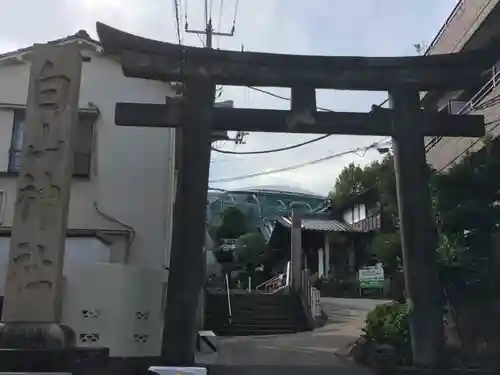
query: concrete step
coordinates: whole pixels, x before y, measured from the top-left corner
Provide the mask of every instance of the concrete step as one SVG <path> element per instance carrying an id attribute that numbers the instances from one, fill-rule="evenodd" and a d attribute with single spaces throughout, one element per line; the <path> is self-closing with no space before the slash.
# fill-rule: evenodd
<path id="1" fill-rule="evenodd" d="M 229 336 L 256 336 L 269 335 L 292 334 L 298 332 L 296 329 L 292 328 L 263 327 L 259 328 L 253 327 L 243 327 L 223 326 L 225 327 L 220 327 L 215 331 L 218 336 L 226 337 Z"/>
<path id="2" fill-rule="evenodd" d="M 300 304 L 295 297 L 289 294 L 272 295 L 252 294 L 237 294 L 233 296 L 231 301 L 232 319 L 233 324 L 229 327 L 228 312 L 228 306 L 227 295 L 219 294 L 208 294 L 206 299 L 205 320 L 205 324 L 206 328 L 212 330 L 218 334 L 225 335 L 255 335 L 270 334 L 291 333 L 303 330 L 307 327 L 304 313 Z"/>
<path id="3" fill-rule="evenodd" d="M 234 326 L 262 327 L 275 327 L 279 328 L 286 327 L 295 327 L 301 323 L 297 321 L 254 321 L 233 319 L 231 321 Z M 209 330 L 210 329 L 209 325 L 214 326 L 221 326 L 228 325 L 229 320 L 227 318 L 226 320 L 214 321 L 206 320 L 206 324 Z"/>
<path id="4" fill-rule="evenodd" d="M 339 361 L 339 363 L 334 365 L 312 364 L 314 365 L 303 365 L 294 363 L 289 365 L 279 365 L 275 364 L 269 365 L 207 365 L 208 375 L 295 375 L 368 375 L 373 373 L 368 369 L 351 363 L 346 361 Z"/>

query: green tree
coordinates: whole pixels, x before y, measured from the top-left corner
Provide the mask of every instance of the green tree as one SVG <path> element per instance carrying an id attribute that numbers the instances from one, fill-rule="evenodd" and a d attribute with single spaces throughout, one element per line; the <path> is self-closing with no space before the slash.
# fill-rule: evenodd
<path id="1" fill-rule="evenodd" d="M 455 272 L 453 283 L 467 285 L 467 289 L 471 289 L 471 294 L 476 296 L 481 293 L 490 294 L 494 293 L 496 274 L 493 252 L 495 246 L 492 235 L 498 232 L 500 219 L 500 140 L 488 141 L 482 150 L 469 154 L 460 162 L 451 167 L 447 172 L 436 177 L 437 193 L 436 206 L 439 213 L 439 221 L 441 233 L 449 238 L 453 239 L 452 247 L 459 250 L 459 256 L 455 265 L 461 269 Z"/>
<path id="2" fill-rule="evenodd" d="M 234 207 L 230 207 L 221 214 L 222 218 L 222 222 L 220 226 L 215 230 L 216 238 L 217 242 L 220 244 L 223 239 L 237 239 L 244 234 L 252 231 L 249 218 L 238 209 Z"/>
<path id="3" fill-rule="evenodd" d="M 349 163 L 341 172 L 337 178 L 334 186 L 334 190 L 330 194 L 331 198 L 338 201 L 345 199 L 362 192 L 366 189 L 366 185 L 364 179 L 364 172 L 362 168 L 354 163 Z"/>
<path id="4" fill-rule="evenodd" d="M 261 264 L 262 255 L 266 248 L 266 244 L 264 239 L 260 233 L 253 232 L 255 233 L 247 233 L 239 237 L 236 243 L 235 257 L 237 262 L 247 269 L 248 272 L 253 272 L 257 266 Z"/>
<path id="5" fill-rule="evenodd" d="M 375 257 L 384 265 L 384 270 L 388 276 L 391 276 L 402 268 L 402 252 L 399 232 L 391 232 L 387 233 L 379 233 L 374 239 L 372 244 Z"/>
<path id="6" fill-rule="evenodd" d="M 392 231 L 397 229 L 398 225 L 398 211 L 396 186 L 393 159 L 391 155 L 387 155 L 382 161 L 375 161 L 368 165 L 362 168 L 352 163 L 344 168 L 337 178 L 333 189 L 330 194 L 330 196 L 336 205 L 341 205 L 350 198 L 360 194 L 369 190 L 374 190 L 377 194 L 383 210 L 383 220 L 385 230 Z"/>

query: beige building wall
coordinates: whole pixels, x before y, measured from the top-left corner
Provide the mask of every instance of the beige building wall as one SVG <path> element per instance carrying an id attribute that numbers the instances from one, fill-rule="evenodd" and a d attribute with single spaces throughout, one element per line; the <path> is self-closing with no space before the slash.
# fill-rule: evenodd
<path id="1" fill-rule="evenodd" d="M 500 0 L 462 0 L 457 2 L 457 5 L 445 23 L 434 41 L 429 48 L 428 54 L 441 54 L 460 51 L 469 40 Z"/>
<path id="2" fill-rule="evenodd" d="M 83 64 L 82 80 L 80 98 L 80 108 L 98 107 L 100 114 L 95 125 L 90 178 L 75 178 L 72 187 L 69 220 L 69 229 L 101 229 L 124 230 L 122 226 L 105 218 L 96 211 L 94 204 L 104 213 L 135 229 L 135 238 L 131 245 L 128 260 L 132 264 L 160 269 L 169 257 L 168 251 L 172 218 L 172 202 L 174 162 L 174 130 L 165 129 L 124 128 L 114 125 L 114 113 L 115 103 L 120 101 L 158 103 L 164 103 L 166 96 L 174 94 L 168 84 L 164 83 L 124 77 L 120 66 L 117 62 L 94 51 L 86 51 L 92 60 Z M 15 175 L 7 173 L 14 112 L 12 108 L 2 108 L 0 112 L 0 191 L 4 192 L 5 199 L 2 227 L 11 227 L 15 197 Z M 27 96 L 29 68 L 29 62 L 0 62 L 0 105 L 5 104 L 25 105 Z"/>
<path id="3" fill-rule="evenodd" d="M 476 48 L 484 43 L 493 35 L 500 35 L 500 23 L 499 0 L 461 0 L 457 5 L 428 49 L 428 54 L 439 54 L 457 52 L 463 49 Z M 483 139 L 471 138 L 444 138 L 427 152 L 427 162 L 438 170 L 445 170 L 458 161 L 465 155 L 467 150 L 475 151 L 483 147 Z M 500 115 L 500 108 L 498 104 L 481 111 L 463 111 L 463 114 L 484 114 L 487 132 L 495 136 L 500 133 L 500 128 L 496 123 Z M 494 78 L 492 73 L 490 82 L 486 85 L 487 89 L 477 96 L 482 100 L 475 102 L 476 105 L 484 102 L 500 94 L 498 86 L 499 77 Z M 447 105 L 449 100 L 457 98 L 461 92 L 451 92 L 438 99 L 436 107 L 440 109 Z"/>

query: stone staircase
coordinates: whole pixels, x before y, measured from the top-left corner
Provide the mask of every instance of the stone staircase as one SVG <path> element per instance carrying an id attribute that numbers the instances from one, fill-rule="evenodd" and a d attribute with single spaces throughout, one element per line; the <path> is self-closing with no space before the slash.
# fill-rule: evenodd
<path id="1" fill-rule="evenodd" d="M 261 294 L 257 292 L 237 293 L 230 293 L 232 316 L 230 322 L 228 311 L 228 301 L 226 292 L 208 292 L 205 305 L 205 329 L 213 331 L 219 336 L 235 336 L 268 335 L 293 333 L 310 329 L 306 315 L 299 298 L 289 293 L 283 292 L 272 294 Z"/>

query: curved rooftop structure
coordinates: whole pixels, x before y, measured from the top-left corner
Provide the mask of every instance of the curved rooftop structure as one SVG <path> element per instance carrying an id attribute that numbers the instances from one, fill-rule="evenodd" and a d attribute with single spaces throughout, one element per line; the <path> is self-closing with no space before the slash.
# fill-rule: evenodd
<path id="1" fill-rule="evenodd" d="M 233 192 L 266 193 L 264 192 L 271 193 L 281 193 L 299 195 L 317 198 L 323 199 L 327 197 L 326 196 L 304 189 L 287 185 L 263 185 L 259 186 L 253 186 L 241 188 L 234 189 L 230 190 Z"/>

